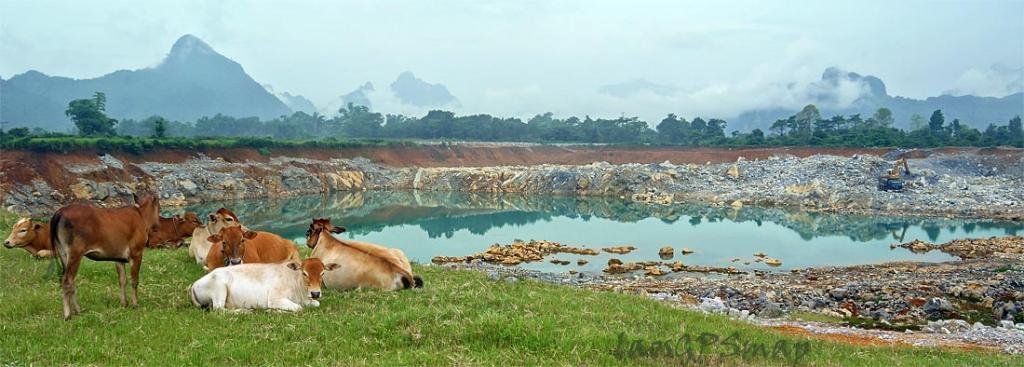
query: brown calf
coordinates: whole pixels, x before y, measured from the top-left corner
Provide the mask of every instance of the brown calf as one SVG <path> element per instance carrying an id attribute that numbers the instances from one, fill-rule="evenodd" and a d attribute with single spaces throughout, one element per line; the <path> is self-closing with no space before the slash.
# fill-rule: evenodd
<path id="1" fill-rule="evenodd" d="M 207 256 L 212 245 L 207 239 L 212 235 L 219 233 L 220 229 L 225 227 L 240 226 L 237 216 L 230 210 L 222 207 L 215 212 L 209 214 L 209 219 L 206 225 L 196 228 L 193 233 L 188 249 L 189 255 L 195 259 L 197 263 L 206 267 L 207 263 Z"/>
<path id="2" fill-rule="evenodd" d="M 130 303 L 131 307 L 137 307 L 139 276 L 143 252 L 151 230 L 159 221 L 159 201 L 154 195 L 148 195 L 137 201 L 138 205 L 116 208 L 99 208 L 86 205 L 75 204 L 63 207 L 55 213 L 50 222 L 52 244 L 63 271 L 62 288 L 64 319 L 69 320 L 71 316 L 82 312 L 76 294 L 75 279 L 83 256 L 96 261 L 114 261 L 121 289 L 121 306 L 128 306 L 125 264 L 130 264 L 133 290 Z"/>
<path id="3" fill-rule="evenodd" d="M 22 248 L 29 252 L 32 256 L 39 257 L 48 257 L 53 256 L 52 247 L 50 236 L 50 228 L 42 223 L 30 220 L 29 218 L 23 218 L 15 223 L 8 238 L 4 241 L 3 245 L 7 248 Z"/>
<path id="4" fill-rule="evenodd" d="M 170 218 L 160 218 L 158 226 L 151 232 L 147 247 L 154 248 L 164 247 L 177 248 L 182 245 L 184 238 L 192 236 L 194 230 L 202 225 L 197 215 L 193 212 L 187 212 L 182 216 L 177 216 Z"/>
<path id="5" fill-rule="evenodd" d="M 219 233 L 212 235 L 207 239 L 212 245 L 207 256 L 207 267 L 209 271 L 225 266 L 236 265 L 244 263 L 273 263 L 287 260 L 302 261 L 296 247 L 292 242 L 272 233 L 251 231 L 238 226 L 222 228 Z"/>

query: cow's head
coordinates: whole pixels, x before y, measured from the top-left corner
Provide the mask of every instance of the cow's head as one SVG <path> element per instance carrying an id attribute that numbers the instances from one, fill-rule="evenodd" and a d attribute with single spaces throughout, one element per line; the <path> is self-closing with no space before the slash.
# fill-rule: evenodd
<path id="1" fill-rule="evenodd" d="M 236 227 L 241 225 L 236 215 L 231 210 L 222 207 L 216 211 L 209 214 L 209 221 L 207 225 L 208 232 L 214 234 L 220 232 L 223 228 L 230 227 Z"/>
<path id="2" fill-rule="evenodd" d="M 138 210 L 143 219 L 149 223 L 152 228 L 159 224 L 160 216 L 159 217 L 160 208 L 159 201 L 156 195 L 152 194 L 146 194 L 140 198 L 133 195 Z"/>
<path id="3" fill-rule="evenodd" d="M 302 261 L 302 263 L 294 262 L 287 263 L 288 268 L 294 271 L 301 271 L 308 296 L 315 301 L 321 297 L 321 287 L 323 274 L 327 271 L 332 271 L 338 269 L 341 265 L 334 263 L 323 264 L 321 260 L 317 258 L 309 258 Z"/>
<path id="4" fill-rule="evenodd" d="M 306 233 L 306 243 L 308 247 L 315 248 L 318 242 L 321 233 L 324 231 L 331 233 L 339 234 L 345 232 L 347 229 L 341 226 L 333 226 L 330 221 L 330 218 L 313 218 L 309 228 Z"/>
<path id="5" fill-rule="evenodd" d="M 254 238 L 257 236 L 257 232 L 242 229 L 241 227 L 236 226 L 234 227 L 227 227 L 222 229 L 216 234 L 210 236 L 206 239 L 212 243 L 221 243 L 221 249 L 225 264 L 225 266 L 237 265 L 242 264 L 245 247 L 245 242 Z"/>
<path id="6" fill-rule="evenodd" d="M 202 226 L 202 223 L 196 213 L 192 212 L 187 212 L 183 215 L 175 218 L 176 223 L 179 234 L 184 235 L 191 235 L 195 229 Z"/>
<path id="7" fill-rule="evenodd" d="M 32 221 L 28 218 L 22 218 L 14 224 L 9 236 L 4 242 L 3 245 L 7 248 L 23 247 L 31 244 L 38 234 L 38 231 L 42 229 L 42 224 Z"/>

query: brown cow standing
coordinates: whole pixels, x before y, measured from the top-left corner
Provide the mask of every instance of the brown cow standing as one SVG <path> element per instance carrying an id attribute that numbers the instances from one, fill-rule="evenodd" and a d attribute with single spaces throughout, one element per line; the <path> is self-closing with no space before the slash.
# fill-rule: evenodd
<path id="1" fill-rule="evenodd" d="M 20 247 L 29 252 L 32 256 L 39 257 L 49 257 L 53 255 L 49 227 L 39 222 L 33 221 L 28 218 L 23 218 L 15 223 L 8 238 L 3 243 L 5 247 L 10 248 Z"/>
<path id="2" fill-rule="evenodd" d="M 202 225 L 196 213 L 192 212 L 187 212 L 182 216 L 177 216 L 170 218 L 160 218 L 158 226 L 151 232 L 147 247 L 153 248 L 166 247 L 173 248 L 177 248 L 182 245 L 184 238 L 192 236 L 194 230 Z"/>
<path id="3" fill-rule="evenodd" d="M 222 228 L 218 233 L 210 236 L 208 240 L 212 245 L 207 256 L 207 267 L 209 271 L 221 267 L 246 263 L 271 263 L 289 260 L 301 261 L 297 248 L 292 242 L 272 233 L 251 231 L 238 226 Z"/>
<path id="4" fill-rule="evenodd" d="M 111 261 L 115 263 L 121 289 L 121 306 L 128 306 L 125 264 L 131 265 L 132 290 L 130 306 L 138 307 L 138 285 L 143 251 L 148 241 L 149 233 L 158 222 L 159 216 L 159 201 L 154 195 L 148 195 L 137 201 L 138 205 L 116 208 L 99 208 L 91 206 L 74 204 L 62 208 L 55 213 L 50 222 L 52 243 L 63 270 L 62 284 L 63 312 L 65 320 L 81 312 L 76 293 L 75 280 L 79 266 L 83 256 L 96 261 Z"/>

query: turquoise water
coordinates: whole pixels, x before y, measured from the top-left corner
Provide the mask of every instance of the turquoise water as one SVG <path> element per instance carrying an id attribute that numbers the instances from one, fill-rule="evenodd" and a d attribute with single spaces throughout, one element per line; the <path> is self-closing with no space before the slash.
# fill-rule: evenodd
<path id="1" fill-rule="evenodd" d="M 574 246 L 597 248 L 631 244 L 639 249 L 629 254 L 588 256 L 560 254 L 547 257 L 573 261 L 565 266 L 539 262 L 521 265 L 526 268 L 549 271 L 600 271 L 611 257 L 629 261 L 659 260 L 658 250 L 665 245 L 675 247 L 674 259 L 691 265 L 732 266 L 742 269 L 783 270 L 816 266 L 866 264 L 893 261 L 945 261 L 953 258 L 941 253 L 915 254 L 903 249 L 890 249 L 890 244 L 920 239 L 931 242 L 943 242 L 958 238 L 999 236 L 1024 232 L 1024 224 L 1008 222 L 826 214 L 751 207 L 737 209 L 691 205 L 651 206 L 614 198 L 600 198 L 394 191 L 341 193 L 325 196 L 316 195 L 278 200 L 253 200 L 203 204 L 186 208 L 202 216 L 222 206 L 232 209 L 248 227 L 280 234 L 304 247 L 304 234 L 312 217 L 331 217 L 333 223 L 349 228 L 343 236 L 402 249 L 415 262 L 428 263 L 432 257 L 466 255 L 481 251 L 495 243 L 507 244 L 515 239 L 543 239 Z M 783 260 L 783 265 L 775 268 L 751 261 L 758 251 Z M 696 252 L 684 256 L 678 252 L 685 246 Z M 586 266 L 577 266 L 575 262 L 579 258 L 590 260 Z"/>

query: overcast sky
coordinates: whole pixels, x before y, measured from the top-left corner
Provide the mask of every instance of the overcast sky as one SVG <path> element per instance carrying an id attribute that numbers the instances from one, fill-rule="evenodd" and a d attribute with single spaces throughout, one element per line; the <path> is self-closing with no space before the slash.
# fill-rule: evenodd
<path id="1" fill-rule="evenodd" d="M 242 64 L 251 77 L 278 90 L 304 95 L 321 107 L 369 80 L 377 87 L 375 109 L 391 112 L 413 112 L 386 97 L 387 86 L 400 72 L 409 70 L 428 82 L 443 83 L 461 101 L 461 113 L 478 112 L 522 116 L 548 111 L 561 115 L 638 115 L 652 120 L 670 111 L 686 116 L 700 114 L 727 117 L 745 109 L 798 102 L 777 95 L 780 85 L 811 83 L 828 65 L 879 77 L 886 83 L 890 94 L 919 98 L 947 93 L 1003 96 L 1011 91 L 1024 63 L 1024 1 L 781 1 L 777 2 L 585 1 L 403 1 L 305 2 L 297 4 L 269 1 L 0 1 L 0 76 L 6 78 L 33 68 L 47 74 L 81 78 L 96 77 L 118 69 L 135 69 L 156 65 L 177 38 L 187 33 L 196 35 L 224 55 Z M 662 96 L 651 93 L 621 99 L 597 93 L 598 87 L 637 79 L 677 87 L 676 95 Z"/>

